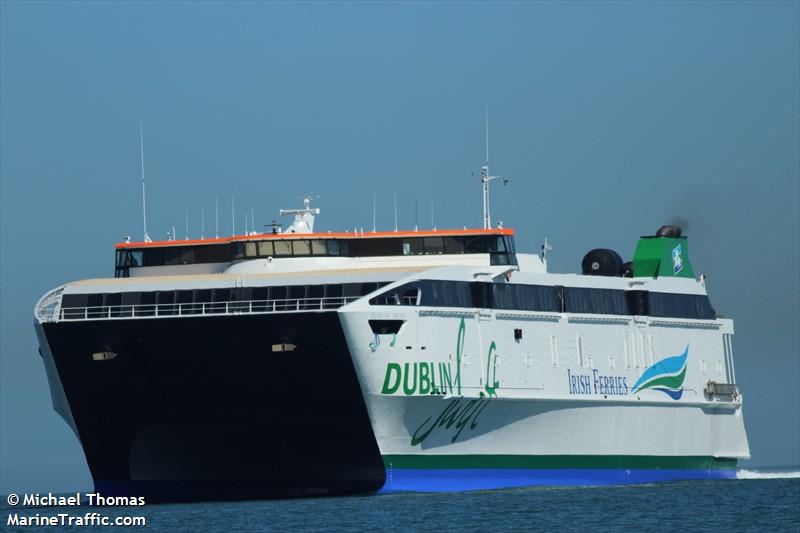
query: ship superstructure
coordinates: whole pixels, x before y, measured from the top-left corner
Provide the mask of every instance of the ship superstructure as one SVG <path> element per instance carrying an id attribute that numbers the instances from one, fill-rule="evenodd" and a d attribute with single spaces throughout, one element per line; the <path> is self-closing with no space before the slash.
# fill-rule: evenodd
<path id="1" fill-rule="evenodd" d="M 749 456 L 732 356 L 733 321 L 717 315 L 690 264 L 686 237 L 671 226 L 640 240 L 631 264 L 607 249 L 587 253 L 581 274 L 550 274 L 541 256 L 517 253 L 511 228 L 413 231 L 314 233 L 315 214 L 306 199 L 303 208 L 282 212 L 296 217 L 289 228 L 216 239 L 123 242 L 116 246 L 115 277 L 69 283 L 45 294 L 35 307 L 35 325 L 55 407 L 81 441 L 97 489 L 104 494 L 144 494 L 162 500 L 220 499 L 415 490 L 459 490 L 543 484 L 621 483 L 734 476 L 736 462 Z"/>

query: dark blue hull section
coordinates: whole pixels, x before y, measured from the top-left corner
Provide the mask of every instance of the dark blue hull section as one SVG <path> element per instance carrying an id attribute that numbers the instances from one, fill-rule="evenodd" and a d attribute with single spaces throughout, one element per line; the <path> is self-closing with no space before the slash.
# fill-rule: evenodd
<path id="1" fill-rule="evenodd" d="M 380 493 L 408 492 L 447 492 L 512 488 L 535 486 L 597 486 L 662 482 L 686 480 L 733 479 L 737 476 L 734 468 L 704 469 L 691 470 L 683 469 L 503 469 L 387 469 L 387 479 Z"/>

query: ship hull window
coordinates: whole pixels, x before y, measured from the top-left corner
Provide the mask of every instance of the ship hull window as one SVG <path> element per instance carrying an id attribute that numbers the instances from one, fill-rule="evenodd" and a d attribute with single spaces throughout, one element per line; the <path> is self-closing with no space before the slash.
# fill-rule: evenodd
<path id="1" fill-rule="evenodd" d="M 627 300 L 624 292 L 619 290 L 605 289 L 567 287 L 565 290 L 565 311 L 569 313 L 601 314 L 624 315 L 630 315 Z"/>

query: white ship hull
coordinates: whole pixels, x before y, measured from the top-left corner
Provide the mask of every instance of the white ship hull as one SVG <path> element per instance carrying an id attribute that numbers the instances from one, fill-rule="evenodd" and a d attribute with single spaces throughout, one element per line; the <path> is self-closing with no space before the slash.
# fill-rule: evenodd
<path id="1" fill-rule="evenodd" d="M 740 396 L 721 398 L 707 395 L 708 382 L 733 383 L 729 337 L 733 331 L 730 319 L 695 320 L 449 308 L 427 308 L 420 306 L 372 306 L 364 299 L 339 309 L 339 313 L 387 475 L 385 490 L 444 490 L 542 484 L 586 484 L 632 482 L 734 476 L 736 461 L 749 457 Z M 397 334 L 375 334 L 368 324 L 370 320 L 403 321 Z M 526 275 L 519 273 L 513 281 L 524 282 Z M 663 365 L 681 363 L 673 370 Z"/>

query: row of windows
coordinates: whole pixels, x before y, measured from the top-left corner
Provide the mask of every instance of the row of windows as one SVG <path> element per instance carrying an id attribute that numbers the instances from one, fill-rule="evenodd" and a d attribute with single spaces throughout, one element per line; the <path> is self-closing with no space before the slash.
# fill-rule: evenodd
<path id="1" fill-rule="evenodd" d="M 340 284 L 229 288 L 90 294 L 65 294 L 61 302 L 65 318 L 91 318 L 131 316 L 135 305 L 135 316 L 153 316 L 158 306 L 158 315 L 215 313 L 242 310 L 264 311 L 268 310 L 325 309 L 339 307 L 347 300 L 363 296 L 385 286 L 386 282 Z"/>
<path id="2" fill-rule="evenodd" d="M 275 240 L 252 242 L 235 243 L 235 258 L 303 256 L 347 256 L 356 257 L 480 253 L 513 253 L 513 238 L 491 235 L 479 235 L 477 236 L 443 236 L 400 238 L 395 237 L 354 239 Z"/>
<path id="3" fill-rule="evenodd" d="M 493 309 L 595 314 L 626 315 L 699 319 L 716 319 L 716 314 L 706 295 L 697 295 L 573 287 L 450 281 L 442 280 L 420 280 L 399 286 L 371 299 L 370 305 L 419 305 L 436 307 L 487 308 Z"/>
<path id="4" fill-rule="evenodd" d="M 242 259 L 277 257 L 331 256 L 360 257 L 491 253 L 491 264 L 503 265 L 516 263 L 513 238 L 495 235 L 478 235 L 474 236 L 444 236 L 399 238 L 327 239 L 299 239 L 295 240 L 277 239 L 231 243 L 118 250 L 116 259 L 117 277 L 127 277 L 128 269 L 132 267 L 194 264 L 201 263 L 229 262 Z"/>

